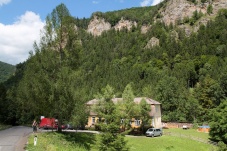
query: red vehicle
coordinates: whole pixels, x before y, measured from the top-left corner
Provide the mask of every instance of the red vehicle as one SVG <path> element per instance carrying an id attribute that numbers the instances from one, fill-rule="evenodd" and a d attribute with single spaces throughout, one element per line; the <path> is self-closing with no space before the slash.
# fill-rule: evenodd
<path id="1" fill-rule="evenodd" d="M 58 127 L 58 120 L 54 118 L 42 118 L 40 124 L 39 123 L 39 128 L 50 129 L 57 129 Z"/>
<path id="2" fill-rule="evenodd" d="M 39 128 L 48 129 L 57 129 L 58 127 L 58 120 L 54 118 L 41 118 L 41 121 L 39 125 Z M 61 125 L 61 129 L 66 129 L 66 126 L 65 125 Z"/>

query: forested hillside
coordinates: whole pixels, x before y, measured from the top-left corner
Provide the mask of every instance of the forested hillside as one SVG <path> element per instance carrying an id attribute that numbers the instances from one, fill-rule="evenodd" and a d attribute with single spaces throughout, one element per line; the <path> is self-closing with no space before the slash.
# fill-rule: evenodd
<path id="1" fill-rule="evenodd" d="M 105 13 L 97 12 L 88 19 L 77 19 L 70 16 L 70 12 L 62 4 L 55 9 L 51 14 L 47 16 L 45 31 L 40 44 L 34 44 L 34 52 L 22 68 L 18 67 L 20 70 L 21 79 L 15 83 L 15 86 L 8 89 L 7 98 L 11 105 L 3 108 L 14 112 L 9 115 L 5 111 L 1 120 L 10 121 L 14 120 L 18 123 L 24 123 L 40 115 L 55 116 L 59 118 L 68 120 L 72 118 L 77 119 L 82 115 L 84 110 L 82 104 L 89 100 L 93 99 L 98 92 L 107 85 L 109 85 L 114 88 L 116 97 L 122 97 L 122 94 L 127 84 L 131 84 L 134 95 L 139 97 L 144 96 L 152 98 L 162 103 L 162 121 L 172 121 L 202 123 L 208 123 L 212 121 L 212 114 L 216 112 L 216 108 L 221 104 L 226 102 L 227 90 L 227 9 L 221 9 L 218 14 L 208 21 L 206 25 L 201 24 L 196 32 L 188 33 L 177 24 L 173 24 L 167 25 L 158 19 L 162 17 L 159 10 L 167 5 L 166 1 L 154 7 L 136 8 Z M 100 36 L 94 36 L 90 33 L 86 31 L 90 21 L 94 16 L 98 16 L 111 24 L 111 29 L 103 32 Z M 134 21 L 138 24 L 129 29 L 125 27 L 120 30 L 116 30 L 113 28 L 121 19 Z M 193 25 L 189 20 L 179 23 L 192 27 L 199 19 L 197 12 L 189 19 L 193 20 Z M 141 28 L 145 25 L 150 28 L 143 34 Z M 155 44 L 148 44 L 152 43 L 152 39 L 156 39 Z M 202 15 L 205 16 L 209 17 L 208 13 Z"/>
<path id="2" fill-rule="evenodd" d="M 5 63 L 0 61 L 0 83 L 1 83 L 5 81 L 11 77 L 9 76 L 12 76 L 14 74 L 15 70 L 15 66 Z"/>

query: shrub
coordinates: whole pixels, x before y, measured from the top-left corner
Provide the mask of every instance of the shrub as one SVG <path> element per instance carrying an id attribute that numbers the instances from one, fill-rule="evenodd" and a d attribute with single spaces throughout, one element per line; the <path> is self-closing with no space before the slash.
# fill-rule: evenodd
<path id="1" fill-rule="evenodd" d="M 218 148 L 219 146 L 218 151 L 226 151 L 227 150 L 227 146 L 224 142 L 220 141 L 219 143 L 218 141 Z"/>

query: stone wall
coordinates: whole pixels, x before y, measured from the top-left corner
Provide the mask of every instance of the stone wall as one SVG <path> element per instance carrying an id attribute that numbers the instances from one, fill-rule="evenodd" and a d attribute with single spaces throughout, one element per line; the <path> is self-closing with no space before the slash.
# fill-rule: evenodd
<path id="1" fill-rule="evenodd" d="M 163 128 L 181 128 L 184 126 L 182 125 L 187 125 L 188 128 L 192 128 L 193 126 L 193 124 L 191 123 L 186 123 L 172 122 L 163 122 L 162 125 Z"/>

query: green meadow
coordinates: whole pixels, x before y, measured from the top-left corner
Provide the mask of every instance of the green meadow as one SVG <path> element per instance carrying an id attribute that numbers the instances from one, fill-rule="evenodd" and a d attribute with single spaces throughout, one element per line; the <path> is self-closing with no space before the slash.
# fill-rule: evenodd
<path id="1" fill-rule="evenodd" d="M 206 133 L 200 133 L 193 129 L 188 130 L 176 129 L 164 129 L 164 135 L 160 137 L 156 137 L 152 138 L 153 137 L 137 136 L 126 136 L 125 138 L 128 142 L 127 144 L 130 150 L 131 151 L 215 151 L 217 150 L 216 146 L 206 143 L 209 139 L 209 135 Z M 53 132 L 47 132 L 45 133 L 39 133 L 30 135 L 28 144 L 26 150 L 31 151 L 70 151 L 74 150 L 79 151 L 98 151 L 97 144 L 97 140 L 100 135 L 88 133 L 72 132 L 73 133 L 65 132 L 61 133 Z M 34 146 L 34 135 L 37 135 L 38 140 L 36 146 Z"/>

